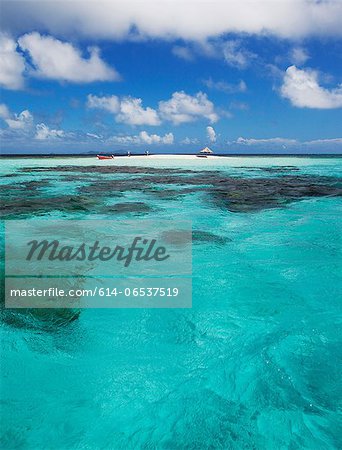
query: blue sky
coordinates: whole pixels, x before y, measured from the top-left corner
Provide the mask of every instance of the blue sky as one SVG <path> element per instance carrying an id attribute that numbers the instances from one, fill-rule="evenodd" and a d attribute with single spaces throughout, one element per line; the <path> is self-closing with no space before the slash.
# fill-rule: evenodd
<path id="1" fill-rule="evenodd" d="M 276 3 L 269 0 L 190 2 L 185 6 L 173 0 L 136 2 L 110 1 L 101 5 L 94 1 L 52 2 L 38 3 L 29 1 L 24 3 L 16 1 L 4 2 L 0 38 L 0 75 L 1 93 L 0 112 L 2 152 L 99 152 L 140 151 L 148 149 L 152 152 L 194 152 L 206 145 L 221 153 L 340 153 L 342 149 L 341 127 L 342 89 L 342 45 L 340 20 L 342 13 L 342 3 L 337 1 L 285 0 Z"/>

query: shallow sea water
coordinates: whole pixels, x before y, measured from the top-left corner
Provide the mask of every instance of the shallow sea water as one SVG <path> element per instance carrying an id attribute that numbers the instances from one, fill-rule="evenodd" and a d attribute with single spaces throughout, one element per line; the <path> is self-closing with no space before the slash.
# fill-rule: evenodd
<path id="1" fill-rule="evenodd" d="M 300 192 L 304 192 L 303 181 L 311 186 L 317 178 L 335 189 L 342 176 L 342 158 L 271 158 L 249 157 L 194 159 L 140 157 L 99 161 L 89 158 L 65 159 L 2 159 L 1 166 L 5 208 L 3 219 L 62 218 L 111 218 L 115 220 L 138 217 L 153 219 L 192 219 L 193 229 L 200 238 L 193 243 L 193 309 L 82 310 L 77 317 L 58 315 L 39 316 L 33 312 L 2 311 L 1 338 L 2 449 L 333 449 L 341 448 L 341 370 L 342 356 L 341 321 L 341 200 L 334 192 L 283 198 L 283 187 L 266 199 L 260 197 L 260 187 L 253 184 L 256 178 L 266 181 L 289 176 L 292 184 L 301 176 Z M 213 180 L 229 177 L 229 199 L 222 194 Z M 86 171 L 88 166 L 113 167 L 109 172 Z M 235 185 L 231 178 L 244 180 L 232 197 Z M 250 194 L 252 198 L 246 211 L 243 204 Z M 239 194 L 246 182 L 245 196 L 239 200 Z M 131 166 L 140 168 L 132 174 Z"/>

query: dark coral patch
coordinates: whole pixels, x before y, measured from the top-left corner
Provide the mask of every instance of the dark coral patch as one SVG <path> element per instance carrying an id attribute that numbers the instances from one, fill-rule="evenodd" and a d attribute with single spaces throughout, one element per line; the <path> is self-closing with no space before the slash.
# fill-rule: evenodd
<path id="1" fill-rule="evenodd" d="M 131 166 L 82 166 L 64 165 L 66 166 L 42 167 L 26 167 L 21 169 L 21 172 L 27 172 L 31 173 L 36 172 L 75 172 L 79 173 L 102 174 L 108 174 L 112 175 L 119 174 L 143 174 L 147 173 L 152 174 L 164 174 L 168 173 L 185 174 L 198 173 L 198 171 L 189 169 L 167 168 L 155 168 L 151 167 Z"/>
<path id="2" fill-rule="evenodd" d="M 50 309 L 38 308 L 28 309 L 22 308 L 24 309 L 17 309 L 13 310 L 9 309 L 2 309 L 0 314 L 2 322 L 12 327 L 18 328 L 43 330 L 47 332 L 57 332 L 62 328 L 67 326 L 78 319 L 80 314 L 80 310 L 69 308 L 71 309 Z"/>
<path id="3" fill-rule="evenodd" d="M 193 242 L 197 243 L 201 243 L 205 242 L 212 243 L 220 245 L 223 245 L 229 242 L 231 242 L 231 239 L 227 237 L 218 235 L 211 232 L 206 231 L 202 230 L 194 230 L 192 233 L 192 238 Z"/>
<path id="4" fill-rule="evenodd" d="M 281 207 L 291 202 L 311 197 L 342 196 L 342 191 L 337 178 L 305 175 L 295 175 L 287 172 L 298 170 L 293 166 L 276 166 L 268 168 L 250 168 L 281 176 L 267 177 L 244 177 L 232 176 L 222 171 L 204 171 L 126 166 L 59 166 L 55 167 L 43 167 L 25 168 L 20 170 L 34 174 L 44 172 L 55 172 L 62 176 L 63 182 L 67 176 L 76 183 L 81 181 L 82 185 L 78 187 L 79 196 L 64 196 L 57 198 L 31 198 L 26 201 L 19 199 L 23 196 L 21 189 L 25 190 L 26 195 L 44 186 L 45 181 L 29 182 L 23 187 L 15 185 L 11 190 L 9 185 L 5 186 L 13 196 L 18 195 L 19 200 L 13 199 L 5 207 L 5 211 L 17 214 L 35 213 L 40 214 L 55 210 L 70 212 L 75 211 L 89 211 L 97 213 L 118 212 L 121 207 L 101 207 L 107 197 L 119 197 L 129 191 L 138 191 L 162 199 L 177 199 L 184 195 L 202 191 L 208 194 L 205 198 L 213 205 L 234 212 L 249 212 L 270 208 Z"/>
<path id="5" fill-rule="evenodd" d="M 17 173 L 8 173 L 10 174 L 6 174 L 2 175 L 2 178 L 12 178 L 17 177 L 20 175 Z"/>
<path id="6" fill-rule="evenodd" d="M 0 214 L 4 218 L 9 218 L 18 217 L 24 215 L 40 215 L 52 212 L 52 211 L 73 212 L 78 212 L 82 211 L 91 212 L 96 210 L 97 203 L 97 199 L 94 199 L 78 195 L 72 196 L 67 196 L 54 197 L 40 197 L 20 198 L 9 198 L 2 202 L 2 209 Z"/>
<path id="7" fill-rule="evenodd" d="M 231 178 L 221 182 L 220 186 L 215 187 L 211 191 L 211 196 L 216 206 L 225 208 L 233 212 L 248 212 L 283 206 L 288 203 L 306 198 L 315 197 L 342 196 L 342 189 L 338 185 L 335 179 L 330 179 L 326 177 L 290 176 L 284 176 L 277 178 L 251 178 L 245 179 Z"/>
<path id="8" fill-rule="evenodd" d="M 20 196 L 33 195 L 37 191 L 42 188 L 48 187 L 50 184 L 50 180 L 29 180 L 31 181 L 19 182 L 15 182 L 10 184 L 6 184 L 0 185 L 0 195 L 6 198 L 10 196 L 16 196 L 16 197 Z"/>
<path id="9" fill-rule="evenodd" d="M 277 173 L 281 174 L 295 171 L 299 171 L 299 168 L 294 166 L 273 166 L 271 167 L 265 167 L 259 168 L 259 170 L 269 173 L 273 173 L 277 174 Z"/>
<path id="10" fill-rule="evenodd" d="M 124 203 L 119 203 L 112 205 L 104 207 L 104 211 L 102 212 L 113 213 L 147 213 L 151 211 L 152 209 L 150 206 L 143 202 L 122 202 Z"/>

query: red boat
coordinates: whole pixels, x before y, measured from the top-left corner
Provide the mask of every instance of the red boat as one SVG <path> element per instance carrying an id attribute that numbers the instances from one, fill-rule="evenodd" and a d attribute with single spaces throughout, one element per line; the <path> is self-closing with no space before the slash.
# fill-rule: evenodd
<path id="1" fill-rule="evenodd" d="M 103 160 L 112 159 L 114 158 L 114 155 L 97 155 L 97 157 L 99 160 Z"/>

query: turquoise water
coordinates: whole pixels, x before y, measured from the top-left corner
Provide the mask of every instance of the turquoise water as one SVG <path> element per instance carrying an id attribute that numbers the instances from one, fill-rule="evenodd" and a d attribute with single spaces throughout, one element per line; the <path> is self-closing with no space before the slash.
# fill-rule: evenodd
<path id="1" fill-rule="evenodd" d="M 84 310 L 77 314 L 58 312 L 47 313 L 3 311 L 1 329 L 2 449 L 36 449 L 336 449 L 341 447 L 341 396 L 340 369 L 342 360 L 341 323 L 341 203 L 338 189 L 342 171 L 342 160 L 338 158 L 242 158 L 174 159 L 140 157 L 98 162 L 92 159 L 2 159 L 4 204 L 3 219 L 58 218 L 167 218 L 171 220 L 191 218 L 196 238 L 193 247 L 193 308 L 189 310 Z"/>

